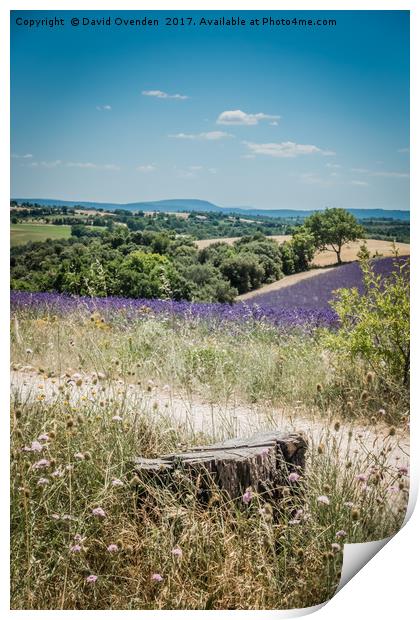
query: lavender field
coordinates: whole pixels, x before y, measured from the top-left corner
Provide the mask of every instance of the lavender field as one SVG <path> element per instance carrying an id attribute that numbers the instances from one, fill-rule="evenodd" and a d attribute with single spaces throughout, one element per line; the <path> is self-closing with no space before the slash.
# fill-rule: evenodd
<path id="1" fill-rule="evenodd" d="M 297 283 L 279 290 L 268 293 L 263 293 L 254 297 L 253 301 L 266 311 L 271 310 L 279 311 L 279 309 L 291 311 L 299 308 L 300 312 L 308 312 L 315 311 L 319 313 L 328 313 L 331 308 L 330 303 L 334 297 L 334 291 L 343 288 L 356 288 L 363 293 L 363 286 L 362 269 L 357 261 L 329 270 L 326 274 L 321 273 L 314 277 Z M 373 260 L 372 264 L 375 275 L 384 278 L 388 277 L 407 261 L 407 257 L 387 257 Z"/>

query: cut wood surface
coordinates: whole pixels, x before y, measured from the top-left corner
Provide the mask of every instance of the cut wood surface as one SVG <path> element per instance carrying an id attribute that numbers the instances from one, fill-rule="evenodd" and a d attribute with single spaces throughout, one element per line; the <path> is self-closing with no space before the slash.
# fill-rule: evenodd
<path id="1" fill-rule="evenodd" d="M 139 457 L 135 459 L 135 468 L 141 480 L 147 483 L 154 481 L 164 485 L 170 485 L 175 472 L 180 472 L 199 482 L 197 492 L 201 499 L 208 500 L 210 495 L 210 488 L 213 483 L 233 499 L 241 497 L 247 489 L 263 494 L 268 501 L 282 498 L 285 487 L 290 487 L 289 475 L 294 472 L 300 474 L 304 472 L 307 440 L 304 434 L 299 432 L 286 434 L 279 431 L 270 431 L 257 434 L 251 437 L 230 439 L 211 445 L 195 447 L 186 452 L 164 455 L 160 458 L 150 459 Z"/>

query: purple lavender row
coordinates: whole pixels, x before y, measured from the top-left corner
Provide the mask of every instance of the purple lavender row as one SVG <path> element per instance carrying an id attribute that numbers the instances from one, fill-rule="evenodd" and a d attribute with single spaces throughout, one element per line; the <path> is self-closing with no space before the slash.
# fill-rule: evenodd
<path id="1" fill-rule="evenodd" d="M 187 320 L 203 320 L 220 323 L 230 321 L 242 323 L 251 322 L 266 322 L 275 326 L 304 326 L 309 325 L 314 327 L 323 326 L 327 327 L 336 325 L 337 318 L 334 312 L 328 308 L 319 309 L 297 308 L 266 308 L 256 303 L 237 303 L 232 305 L 219 303 L 199 303 L 183 301 L 175 301 L 155 299 L 132 299 L 113 297 L 98 298 L 78 297 L 55 293 L 35 293 L 16 291 L 11 292 L 11 304 L 12 310 L 31 310 L 37 312 L 41 311 L 62 315 L 78 310 L 83 310 L 88 313 L 99 312 L 109 320 L 116 313 L 125 315 L 129 319 L 151 316 L 162 316 L 180 318 Z"/>

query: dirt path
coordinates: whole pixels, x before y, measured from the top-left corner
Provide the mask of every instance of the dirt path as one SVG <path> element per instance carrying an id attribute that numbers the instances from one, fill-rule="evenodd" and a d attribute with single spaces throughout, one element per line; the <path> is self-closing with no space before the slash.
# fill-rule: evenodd
<path id="1" fill-rule="evenodd" d="M 369 426 L 353 423 L 341 423 L 339 431 L 333 429 L 334 421 L 310 415 L 298 402 L 294 408 L 283 409 L 276 407 L 238 404 L 231 402 L 225 404 L 205 402 L 196 396 L 190 397 L 167 386 L 150 385 L 144 390 L 140 386 L 120 381 L 112 382 L 89 375 L 76 374 L 71 377 L 64 376 L 54 379 L 40 377 L 37 372 L 27 367 L 11 372 L 12 397 L 22 402 L 33 401 L 40 398 L 51 404 L 58 400 L 67 399 L 75 407 L 81 400 L 93 402 L 103 401 L 112 406 L 104 409 L 111 418 L 117 412 L 122 417 L 141 411 L 152 419 L 168 418 L 172 426 L 185 426 L 193 435 L 203 433 L 214 441 L 241 435 L 246 436 L 258 431 L 276 428 L 286 431 L 304 431 L 313 447 L 333 442 L 343 459 L 356 452 L 378 456 L 384 445 L 390 446 L 389 464 L 409 466 L 409 438 L 407 433 L 398 430 L 395 437 L 389 438 L 389 428 L 384 425 Z"/>
<path id="2" fill-rule="evenodd" d="M 333 270 L 336 267 L 330 267 L 328 268 L 316 268 L 303 272 L 286 276 L 280 280 L 276 281 L 244 294 L 237 296 L 236 301 L 243 301 L 257 297 L 264 293 L 273 292 L 297 283 L 303 280 L 305 280 Z"/>

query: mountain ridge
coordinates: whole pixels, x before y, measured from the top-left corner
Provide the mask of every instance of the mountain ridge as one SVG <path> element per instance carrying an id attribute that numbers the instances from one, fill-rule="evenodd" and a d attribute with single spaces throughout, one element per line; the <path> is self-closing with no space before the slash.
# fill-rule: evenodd
<path id="1" fill-rule="evenodd" d="M 90 209 L 101 209 L 112 211 L 119 209 L 124 209 L 129 211 L 150 210 L 162 212 L 177 212 L 181 211 L 196 212 L 212 212 L 229 214 L 292 218 L 304 218 L 321 209 L 306 210 L 302 209 L 265 209 L 250 207 L 222 207 L 206 200 L 194 199 L 172 199 L 153 201 L 143 201 L 127 203 L 105 203 L 90 201 L 72 201 L 59 199 L 39 198 L 11 198 L 18 203 L 27 202 L 35 203 L 45 206 L 59 206 L 78 207 Z M 357 219 L 383 218 L 410 221 L 410 210 L 391 210 L 376 208 L 370 209 L 350 208 L 346 210 L 353 214 Z"/>

